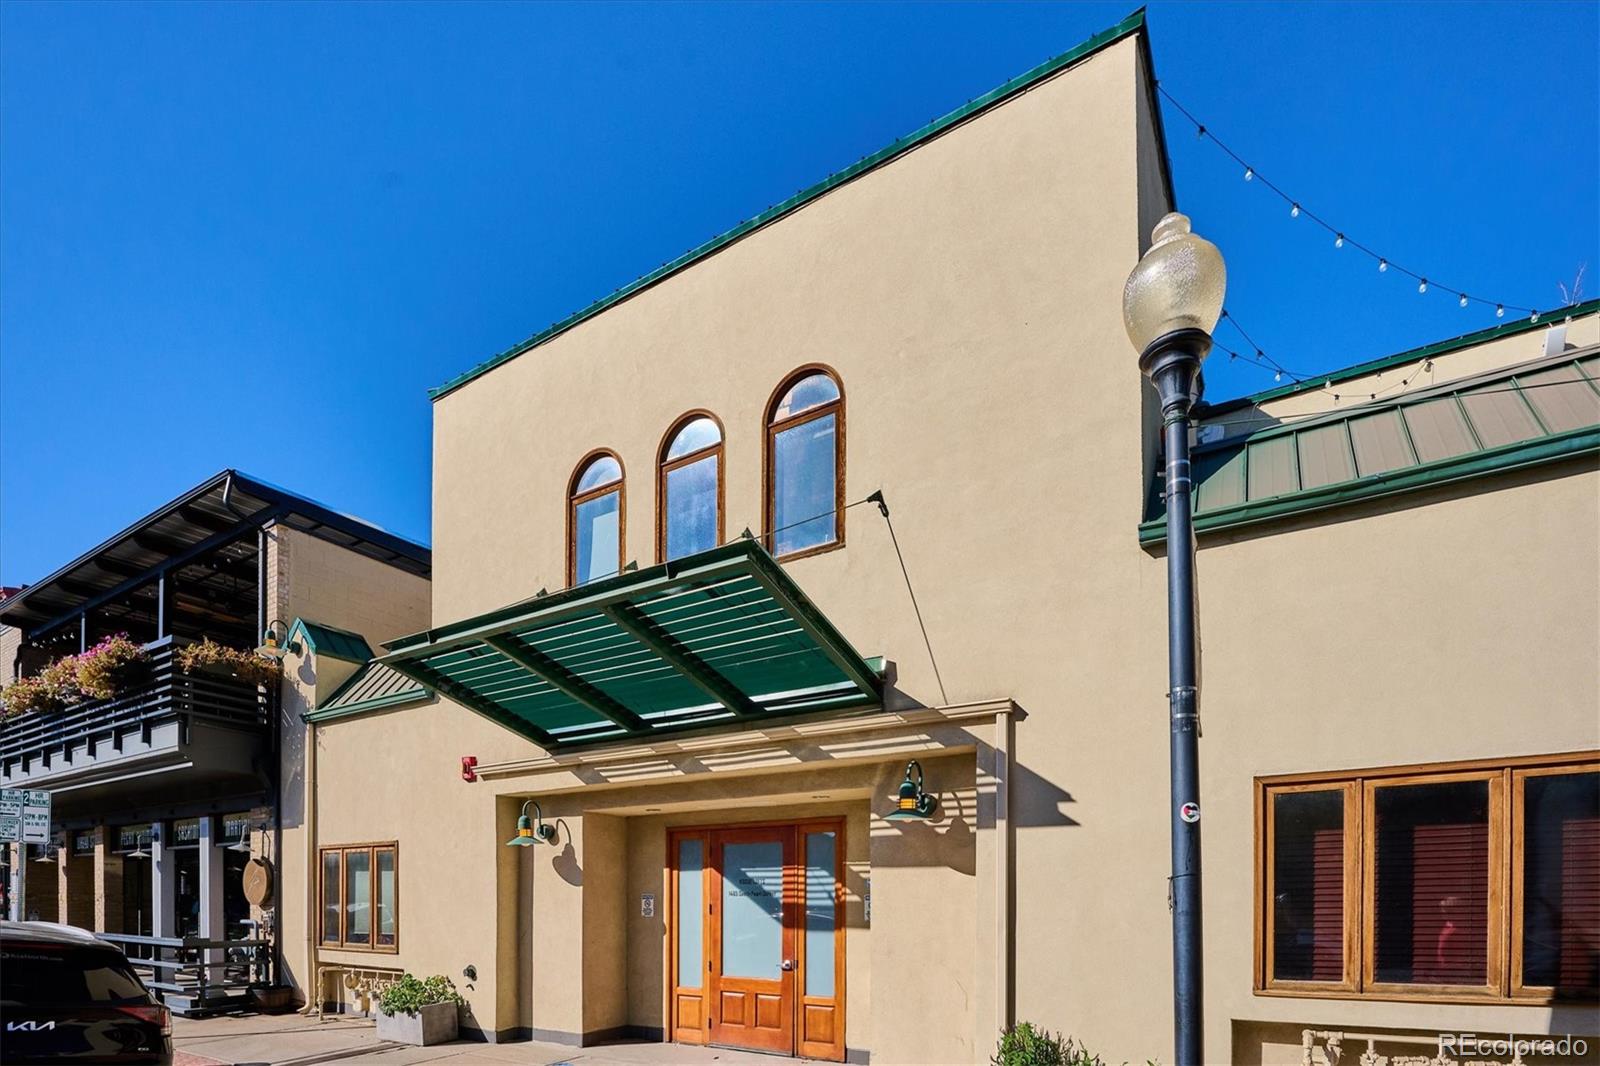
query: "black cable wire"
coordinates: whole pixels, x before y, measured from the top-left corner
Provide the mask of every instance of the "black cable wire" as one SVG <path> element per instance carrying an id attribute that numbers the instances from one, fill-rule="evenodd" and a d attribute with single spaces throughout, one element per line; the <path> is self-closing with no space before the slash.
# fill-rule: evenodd
<path id="1" fill-rule="evenodd" d="M 1292 214 L 1305 216 L 1335 238 L 1336 246 L 1349 245 L 1377 262 L 1381 270 L 1392 269 L 1411 278 L 1424 287 L 1433 287 L 1457 297 L 1460 301 L 1494 307 L 1499 318 L 1507 309 L 1530 315 L 1530 321 L 1537 322 L 1542 314 L 1560 312 L 1540 312 L 1535 308 L 1468 295 L 1463 289 L 1437 283 L 1419 272 L 1412 270 L 1377 252 L 1367 245 L 1355 239 L 1307 207 L 1269 179 L 1214 134 L 1209 126 L 1202 122 L 1168 91 L 1159 81 L 1156 89 L 1196 130 L 1199 137 L 1208 139 L 1244 170 L 1248 180 L 1256 180 L 1290 206 Z"/>
<path id="2" fill-rule="evenodd" d="M 949 701 L 939 667 L 908 570 L 890 517 L 890 513 L 881 490 L 877 490 L 866 499 L 876 503 L 886 523 L 925 644 L 940 692 L 942 703 L 948 705 Z"/>

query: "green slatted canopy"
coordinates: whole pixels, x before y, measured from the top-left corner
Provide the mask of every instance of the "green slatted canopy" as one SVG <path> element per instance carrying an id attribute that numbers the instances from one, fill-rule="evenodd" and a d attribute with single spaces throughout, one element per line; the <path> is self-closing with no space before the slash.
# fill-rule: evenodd
<path id="1" fill-rule="evenodd" d="M 626 573 L 520 603 L 388 644 L 390 653 L 378 661 L 550 749 L 592 742 L 653 736 L 668 731 L 727 723 L 760 722 L 801 712 L 878 706 L 882 695 L 881 666 L 863 659 L 756 541 L 741 540 L 649 569 Z"/>

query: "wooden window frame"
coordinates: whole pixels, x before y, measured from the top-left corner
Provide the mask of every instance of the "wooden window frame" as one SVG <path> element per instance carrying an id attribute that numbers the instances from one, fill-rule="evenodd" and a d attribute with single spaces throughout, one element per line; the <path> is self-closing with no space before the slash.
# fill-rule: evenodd
<path id="1" fill-rule="evenodd" d="M 1362 991 L 1397 998 L 1427 998 L 1450 997 L 1474 999 L 1504 997 L 1505 944 L 1507 917 L 1506 895 L 1507 813 L 1505 799 L 1507 770 L 1492 768 L 1415 774 L 1364 780 L 1362 802 L 1362 938 L 1361 953 Z M 1380 789 L 1481 782 L 1487 785 L 1488 870 L 1485 984 L 1477 986 L 1394 982 L 1383 982 L 1376 979 L 1376 861 L 1377 839 L 1376 798 Z"/>
<path id="2" fill-rule="evenodd" d="M 695 409 L 685 413 L 673 422 L 663 438 L 657 454 L 656 560 L 658 564 L 667 562 L 668 509 L 667 482 L 669 473 L 711 457 L 716 458 L 716 498 L 715 545 L 725 543 L 725 490 L 726 478 L 725 455 L 726 434 L 722 421 L 707 409 Z M 668 459 L 667 454 L 676 437 L 692 422 L 700 418 L 709 419 L 718 429 L 718 442 L 674 459 Z"/>
<path id="3" fill-rule="evenodd" d="M 1510 918 L 1509 956 L 1509 995 L 1521 1002 L 1552 1003 L 1585 1002 L 1570 995 L 1562 995 L 1558 986 L 1529 986 L 1524 983 L 1523 968 L 1525 947 L 1522 933 L 1525 919 L 1523 886 L 1525 882 L 1525 836 L 1521 830 L 1525 820 L 1525 791 L 1528 778 L 1593 773 L 1600 774 L 1600 761 L 1515 769 L 1510 770 L 1509 824 L 1512 829 L 1509 880 Z"/>
<path id="4" fill-rule="evenodd" d="M 566 575 L 568 588 L 578 586 L 576 546 L 578 507 L 613 492 L 618 493 L 618 561 L 616 569 L 610 576 L 621 573 L 626 563 L 626 519 L 627 509 L 626 484 L 627 480 L 625 464 L 617 453 L 607 448 L 597 448 L 586 454 L 576 465 L 569 481 L 566 497 Z M 620 475 L 617 480 L 579 494 L 576 488 L 587 468 L 602 457 L 609 457 L 617 463 Z"/>
<path id="5" fill-rule="evenodd" d="M 1543 1005 L 1597 1002 L 1600 996 L 1563 994 L 1546 987 L 1527 987 L 1522 984 L 1523 797 L 1527 778 L 1600 772 L 1600 750 L 1564 753 L 1255 777 L 1254 988 L 1255 995 L 1414 1002 Z M 1489 920 L 1485 986 L 1421 985 L 1374 981 L 1376 858 L 1375 799 L 1378 788 L 1445 783 L 1484 779 L 1489 785 Z M 1280 981 L 1272 975 L 1272 895 L 1275 830 L 1272 798 L 1286 792 L 1343 790 L 1346 796 L 1344 854 L 1344 979 L 1339 982 Z M 1357 809 L 1352 820 L 1352 795 Z"/>
<path id="6" fill-rule="evenodd" d="M 400 949 L 399 925 L 400 871 L 397 840 L 318 847 L 317 876 L 317 945 L 323 949 L 397 955 Z M 366 852 L 368 858 L 369 902 L 372 917 L 369 933 L 369 943 L 351 942 L 347 938 L 348 892 L 347 866 L 350 853 Z M 377 853 L 388 850 L 394 857 L 394 943 L 385 946 L 377 943 L 379 926 L 377 912 L 378 892 Z M 337 940 L 328 940 L 323 926 L 323 910 L 325 906 L 325 856 L 338 855 L 339 887 L 339 924 Z"/>
<path id="7" fill-rule="evenodd" d="M 1264 849 L 1259 865 L 1262 889 L 1259 893 L 1262 946 L 1259 956 L 1261 965 L 1257 986 L 1273 991 L 1311 993 L 1330 991 L 1355 992 L 1359 986 L 1358 963 L 1360 953 L 1361 831 L 1362 803 L 1356 781 L 1269 786 L 1258 791 L 1262 810 L 1259 817 L 1264 832 L 1258 833 L 1258 847 Z M 1343 809 L 1342 866 L 1342 979 L 1338 982 L 1278 979 L 1273 972 L 1275 938 L 1275 864 L 1267 841 L 1275 841 L 1275 798 L 1281 795 L 1302 794 L 1311 792 L 1336 792 L 1342 794 Z"/>
<path id="8" fill-rule="evenodd" d="M 763 545 L 781 561 L 792 561 L 845 547 L 846 395 L 840 374 L 830 366 L 820 363 L 812 363 L 795 369 L 785 377 L 771 395 L 764 410 L 763 499 Z M 829 415 L 835 415 L 835 446 L 834 539 L 830 542 L 779 555 L 775 546 L 776 437 L 780 433 Z M 815 374 L 824 374 L 830 378 L 839 394 L 837 399 L 782 419 L 774 420 L 777 406 L 787 392 L 802 380 Z"/>

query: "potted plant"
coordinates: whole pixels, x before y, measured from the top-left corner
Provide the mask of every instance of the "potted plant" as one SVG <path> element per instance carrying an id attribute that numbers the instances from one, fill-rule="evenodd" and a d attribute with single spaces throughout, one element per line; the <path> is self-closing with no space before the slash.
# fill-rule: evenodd
<path id="1" fill-rule="evenodd" d="M 100 700 L 111 699 L 120 694 L 148 660 L 142 646 L 131 640 L 127 634 L 117 634 L 106 638 L 76 657 L 76 685 L 86 698 Z"/>
<path id="2" fill-rule="evenodd" d="M 196 643 L 184 646 L 175 652 L 175 659 L 184 674 L 204 673 L 228 677 L 257 684 L 270 684 L 278 678 L 280 669 L 279 663 L 250 652 L 220 644 L 208 637 Z"/>
<path id="3" fill-rule="evenodd" d="M 445 1043 L 455 1040 L 458 1036 L 460 996 L 449 978 L 442 975 L 435 975 L 424 980 L 407 973 L 383 990 L 378 1001 L 377 1033 L 381 1039 L 421 1046 Z"/>
<path id="4" fill-rule="evenodd" d="M 78 664 L 74 656 L 62 658 L 50 663 L 35 675 L 16 679 L 0 691 L 0 704 L 6 718 L 30 712 L 52 713 L 61 711 L 83 699 L 78 680 Z"/>

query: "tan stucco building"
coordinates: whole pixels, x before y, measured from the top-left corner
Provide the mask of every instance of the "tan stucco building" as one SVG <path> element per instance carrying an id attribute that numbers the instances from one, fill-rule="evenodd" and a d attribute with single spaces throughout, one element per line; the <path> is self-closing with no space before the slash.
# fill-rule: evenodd
<path id="1" fill-rule="evenodd" d="M 1171 1056 L 1165 592 L 1156 414 L 1119 317 L 1122 283 L 1173 200 L 1142 19 L 1137 16 L 436 390 L 432 623 L 357 672 L 288 659 L 307 713 L 304 828 L 285 834 L 284 952 L 312 999 L 351 1002 L 399 970 L 450 975 L 466 995 L 469 1033 L 587 1044 L 627 1035 L 882 1063 L 985 1062 L 1002 1027 L 1023 1018 L 1070 1033 L 1114 1061 Z M 1431 1057 L 1438 1032 L 1600 1033 L 1593 1008 L 1597 913 L 1586 904 L 1600 718 L 1599 316 L 1592 303 L 1550 320 L 1517 322 L 1207 411 L 1197 441 L 1205 856 L 1206 1052 L 1212 1062 L 1302 1062 L 1302 1042 Z M 918 775 L 937 808 L 897 819 L 901 783 Z"/>

